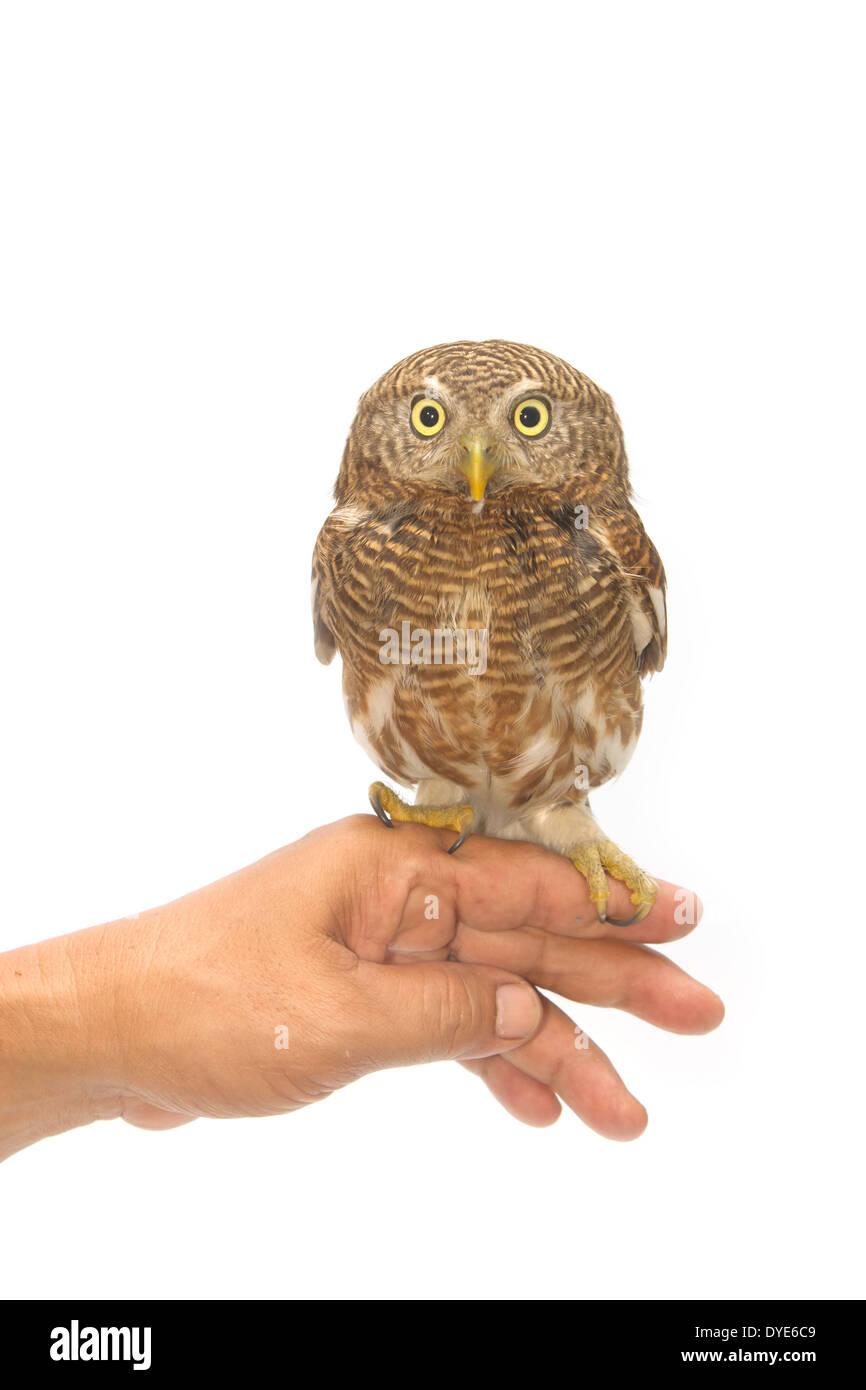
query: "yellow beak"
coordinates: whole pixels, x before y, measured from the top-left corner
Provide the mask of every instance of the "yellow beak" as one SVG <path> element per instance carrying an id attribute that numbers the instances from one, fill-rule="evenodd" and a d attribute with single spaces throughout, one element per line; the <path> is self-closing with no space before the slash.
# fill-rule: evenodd
<path id="1" fill-rule="evenodd" d="M 477 502 L 483 499 L 488 480 L 496 470 L 496 465 L 490 458 L 490 446 L 487 440 L 479 436 L 472 436 L 462 441 L 465 456 L 460 465 L 460 470 L 468 479 L 472 498 Z"/>

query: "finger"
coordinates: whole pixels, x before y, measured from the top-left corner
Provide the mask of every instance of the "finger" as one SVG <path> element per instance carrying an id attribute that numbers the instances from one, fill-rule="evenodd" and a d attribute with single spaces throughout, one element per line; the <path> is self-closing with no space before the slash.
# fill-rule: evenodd
<path id="1" fill-rule="evenodd" d="M 580 1003 L 622 1009 L 662 1029 L 681 1034 L 704 1034 L 718 1027 L 725 1015 L 721 998 L 663 955 L 647 947 L 605 940 L 577 941 L 542 931 L 482 932 L 461 928 L 452 946 L 453 953 L 464 962 L 497 965 L 527 979 L 536 986 Z"/>
<path id="2" fill-rule="evenodd" d="M 539 1027 L 543 1014 L 541 998 L 530 984 L 507 972 L 494 967 L 445 961 L 405 964 L 401 968 L 360 960 L 355 973 L 358 1015 L 351 1023 L 373 1068 L 449 1059 L 459 1060 L 491 1056 L 523 1044 Z"/>
<path id="3" fill-rule="evenodd" d="M 599 921 L 585 879 L 564 856 L 530 843 L 471 835 L 454 856 L 446 854 L 453 833 L 407 824 L 386 842 L 402 859 L 411 855 L 417 870 L 411 900 L 416 909 L 404 915 L 403 935 L 411 945 L 413 932 L 418 931 L 419 943 L 427 947 L 442 944 L 430 922 L 423 917 L 422 905 L 432 899 L 441 906 L 443 923 L 449 914 L 477 930 L 506 930 L 527 926 L 581 938 L 607 937 L 621 941 L 661 943 L 678 939 L 689 933 L 700 919 L 703 907 L 694 892 L 658 879 L 658 896 L 645 920 L 624 928 Z M 609 915 L 628 918 L 634 911 L 626 885 L 610 879 Z"/>
<path id="4" fill-rule="evenodd" d="M 617 1140 L 631 1140 L 638 1137 L 646 1127 L 648 1117 L 642 1104 L 631 1094 L 607 1057 L 556 1005 L 544 999 L 544 1017 L 540 1028 L 528 1042 L 510 1053 L 503 1061 L 550 1088 L 591 1128 L 604 1137 Z"/>
<path id="5" fill-rule="evenodd" d="M 478 930 L 509 929 L 523 925 L 578 938 L 610 938 L 618 941 L 664 943 L 684 937 L 699 922 L 703 907 L 695 894 L 665 880 L 656 880 L 659 893 L 645 920 L 623 928 L 599 921 L 586 880 L 563 855 L 523 842 L 471 837 L 454 858 L 456 862 L 456 910 L 458 921 Z M 609 878 L 608 915 L 628 919 L 635 912 L 626 885 Z"/>
<path id="6" fill-rule="evenodd" d="M 546 1127 L 554 1123 L 561 1115 L 561 1105 L 553 1090 L 510 1065 L 505 1057 L 491 1057 L 484 1059 L 465 1061 L 461 1064 L 482 1079 L 492 1094 L 508 1113 L 525 1124 L 535 1127 Z"/>

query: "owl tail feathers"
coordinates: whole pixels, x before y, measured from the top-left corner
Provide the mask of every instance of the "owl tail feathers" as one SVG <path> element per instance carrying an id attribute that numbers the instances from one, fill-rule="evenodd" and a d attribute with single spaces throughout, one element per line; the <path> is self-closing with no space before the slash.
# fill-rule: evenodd
<path id="1" fill-rule="evenodd" d="M 453 830 L 459 837 L 449 848 L 448 853 L 454 853 L 472 831 L 474 824 L 474 810 L 468 803 L 458 803 L 442 806 L 408 805 L 388 786 L 380 782 L 374 782 L 369 789 L 370 803 L 383 824 L 391 828 L 400 823 L 422 824 L 435 829 L 443 828 Z"/>

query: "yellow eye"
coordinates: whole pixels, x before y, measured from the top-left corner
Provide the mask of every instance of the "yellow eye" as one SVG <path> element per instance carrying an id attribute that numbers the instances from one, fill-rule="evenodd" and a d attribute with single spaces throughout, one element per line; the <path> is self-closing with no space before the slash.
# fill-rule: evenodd
<path id="1" fill-rule="evenodd" d="M 446 421 L 445 411 L 439 402 L 430 398 L 422 398 L 413 405 L 411 413 L 411 424 L 416 433 L 423 437 L 432 437 L 440 432 Z"/>
<path id="2" fill-rule="evenodd" d="M 540 398 L 532 398 L 520 402 L 514 411 L 513 422 L 515 427 L 520 434 L 530 437 L 536 437 L 544 433 L 548 427 L 550 420 L 550 411 L 546 402 Z"/>

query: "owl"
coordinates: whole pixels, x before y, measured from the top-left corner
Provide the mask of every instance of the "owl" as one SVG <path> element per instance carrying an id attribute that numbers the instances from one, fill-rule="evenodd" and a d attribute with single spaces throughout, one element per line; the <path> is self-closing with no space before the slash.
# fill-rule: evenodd
<path id="1" fill-rule="evenodd" d="M 417 791 L 412 805 L 381 781 L 369 789 L 374 809 L 386 825 L 410 821 L 454 829 L 453 853 L 472 830 L 508 839 L 532 840 L 567 856 L 585 878 L 599 918 L 625 927 L 648 914 L 657 886 L 600 828 L 590 809 L 589 793 L 622 771 L 634 751 L 642 723 L 642 680 L 663 666 L 666 650 L 665 578 L 662 563 L 633 505 L 621 425 L 610 397 L 582 373 L 546 351 L 506 341 L 456 342 L 417 352 L 387 371 L 360 399 L 335 488 L 335 506 L 318 536 L 313 560 L 313 607 L 316 654 L 326 664 L 340 651 L 346 705 L 355 736 L 390 781 Z M 627 922 L 608 917 L 609 875 L 627 884 L 635 911 Z"/>

